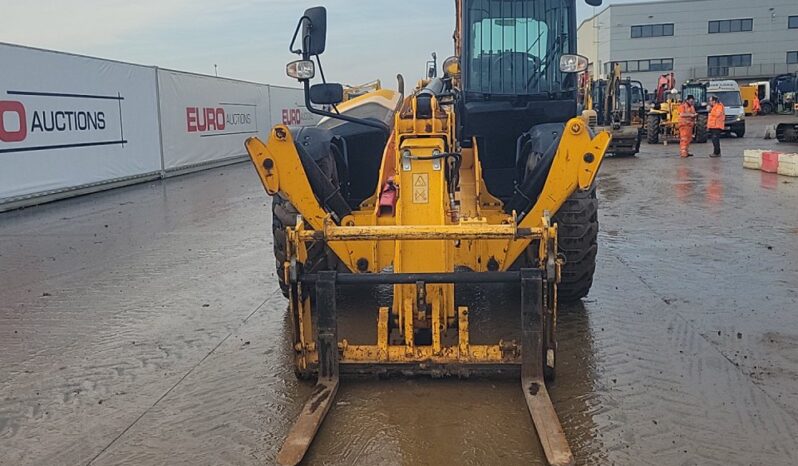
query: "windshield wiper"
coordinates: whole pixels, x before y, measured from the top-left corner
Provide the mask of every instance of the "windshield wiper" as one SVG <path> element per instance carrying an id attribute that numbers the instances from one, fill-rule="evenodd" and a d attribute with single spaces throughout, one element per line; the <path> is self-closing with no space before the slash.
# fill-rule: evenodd
<path id="1" fill-rule="evenodd" d="M 540 76 L 544 73 L 548 73 L 549 67 L 551 64 L 552 59 L 556 56 L 559 56 L 559 52 L 561 51 L 563 41 L 562 36 L 558 35 L 553 44 L 551 49 L 547 51 L 546 57 L 537 73 L 530 77 L 527 83 L 527 91 L 529 91 L 533 79 L 535 80 L 534 82 L 536 89 L 538 85 L 540 80 Z"/>

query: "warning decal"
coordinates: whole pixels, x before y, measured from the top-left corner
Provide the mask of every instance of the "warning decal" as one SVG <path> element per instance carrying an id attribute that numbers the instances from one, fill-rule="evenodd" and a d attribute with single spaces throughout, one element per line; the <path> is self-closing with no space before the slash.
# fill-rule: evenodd
<path id="1" fill-rule="evenodd" d="M 425 204 L 429 202 L 429 178 L 427 173 L 412 174 L 413 184 L 413 203 L 420 204 Z"/>

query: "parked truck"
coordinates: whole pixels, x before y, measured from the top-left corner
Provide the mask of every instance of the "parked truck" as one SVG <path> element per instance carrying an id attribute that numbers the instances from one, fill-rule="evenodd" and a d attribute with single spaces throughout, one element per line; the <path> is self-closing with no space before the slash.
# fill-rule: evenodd
<path id="1" fill-rule="evenodd" d="M 796 101 L 795 97 L 798 90 L 798 73 L 792 73 L 779 75 L 767 81 L 760 81 L 749 84 L 756 87 L 761 104 L 760 114 L 766 115 L 771 113 L 786 114 L 793 114 Z"/>

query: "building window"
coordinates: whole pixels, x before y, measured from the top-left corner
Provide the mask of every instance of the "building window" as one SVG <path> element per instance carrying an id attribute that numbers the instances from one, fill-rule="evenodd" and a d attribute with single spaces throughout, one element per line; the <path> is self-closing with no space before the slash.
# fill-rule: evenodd
<path id="1" fill-rule="evenodd" d="M 631 27 L 631 38 L 645 38 L 669 36 L 674 36 L 674 23 L 666 23 L 664 24 L 636 25 Z"/>
<path id="2" fill-rule="evenodd" d="M 789 16 L 788 21 L 788 28 L 793 29 L 798 29 L 798 16 Z"/>
<path id="3" fill-rule="evenodd" d="M 787 52 L 787 64 L 798 64 L 798 51 L 789 51 L 791 52 Z"/>
<path id="4" fill-rule="evenodd" d="M 709 21 L 709 29 L 708 31 L 710 34 L 717 33 L 749 32 L 753 30 L 753 19 L 733 19 L 729 20 Z"/>
<path id="5" fill-rule="evenodd" d="M 661 59 L 628 60 L 626 61 L 616 61 L 605 64 L 605 74 L 609 75 L 613 68 L 614 64 L 619 64 L 622 73 L 633 72 L 666 71 L 673 71 L 673 58 L 663 58 Z"/>
<path id="6" fill-rule="evenodd" d="M 725 76 L 729 76 L 729 68 L 740 67 L 750 67 L 752 63 L 752 54 L 737 54 L 735 55 L 709 56 L 707 61 L 708 65 L 708 74 L 710 77 Z"/>

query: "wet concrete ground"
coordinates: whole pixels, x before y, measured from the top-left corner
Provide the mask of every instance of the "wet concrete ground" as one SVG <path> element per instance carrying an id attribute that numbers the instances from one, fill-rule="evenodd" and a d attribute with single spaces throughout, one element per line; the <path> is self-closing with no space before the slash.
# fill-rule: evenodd
<path id="1" fill-rule="evenodd" d="M 271 464 L 281 441 L 312 387 L 294 379 L 286 343 L 285 302 L 275 285 L 271 252 L 269 202 L 250 166 L 242 164 L 0 215 L 0 464 Z M 753 119 L 747 139 L 723 139 L 724 158 L 708 159 L 709 145 L 694 146 L 695 158 L 676 159 L 677 146 L 645 146 L 639 158 L 606 160 L 599 184 L 602 205 L 599 268 L 593 290 L 583 304 L 561 311 L 558 378 L 551 390 L 566 433 L 580 464 L 798 464 L 798 179 L 741 169 L 743 148 L 771 148 L 777 144 L 760 139 L 770 118 Z M 511 381 L 392 380 L 346 382 L 308 457 L 309 464 L 537 464 L 542 460 L 518 384 Z M 473 329 L 499 311 L 513 310 L 517 289 L 484 287 L 470 291 Z M 372 311 L 352 308 L 378 300 L 373 289 L 342 297 L 351 315 Z"/>

